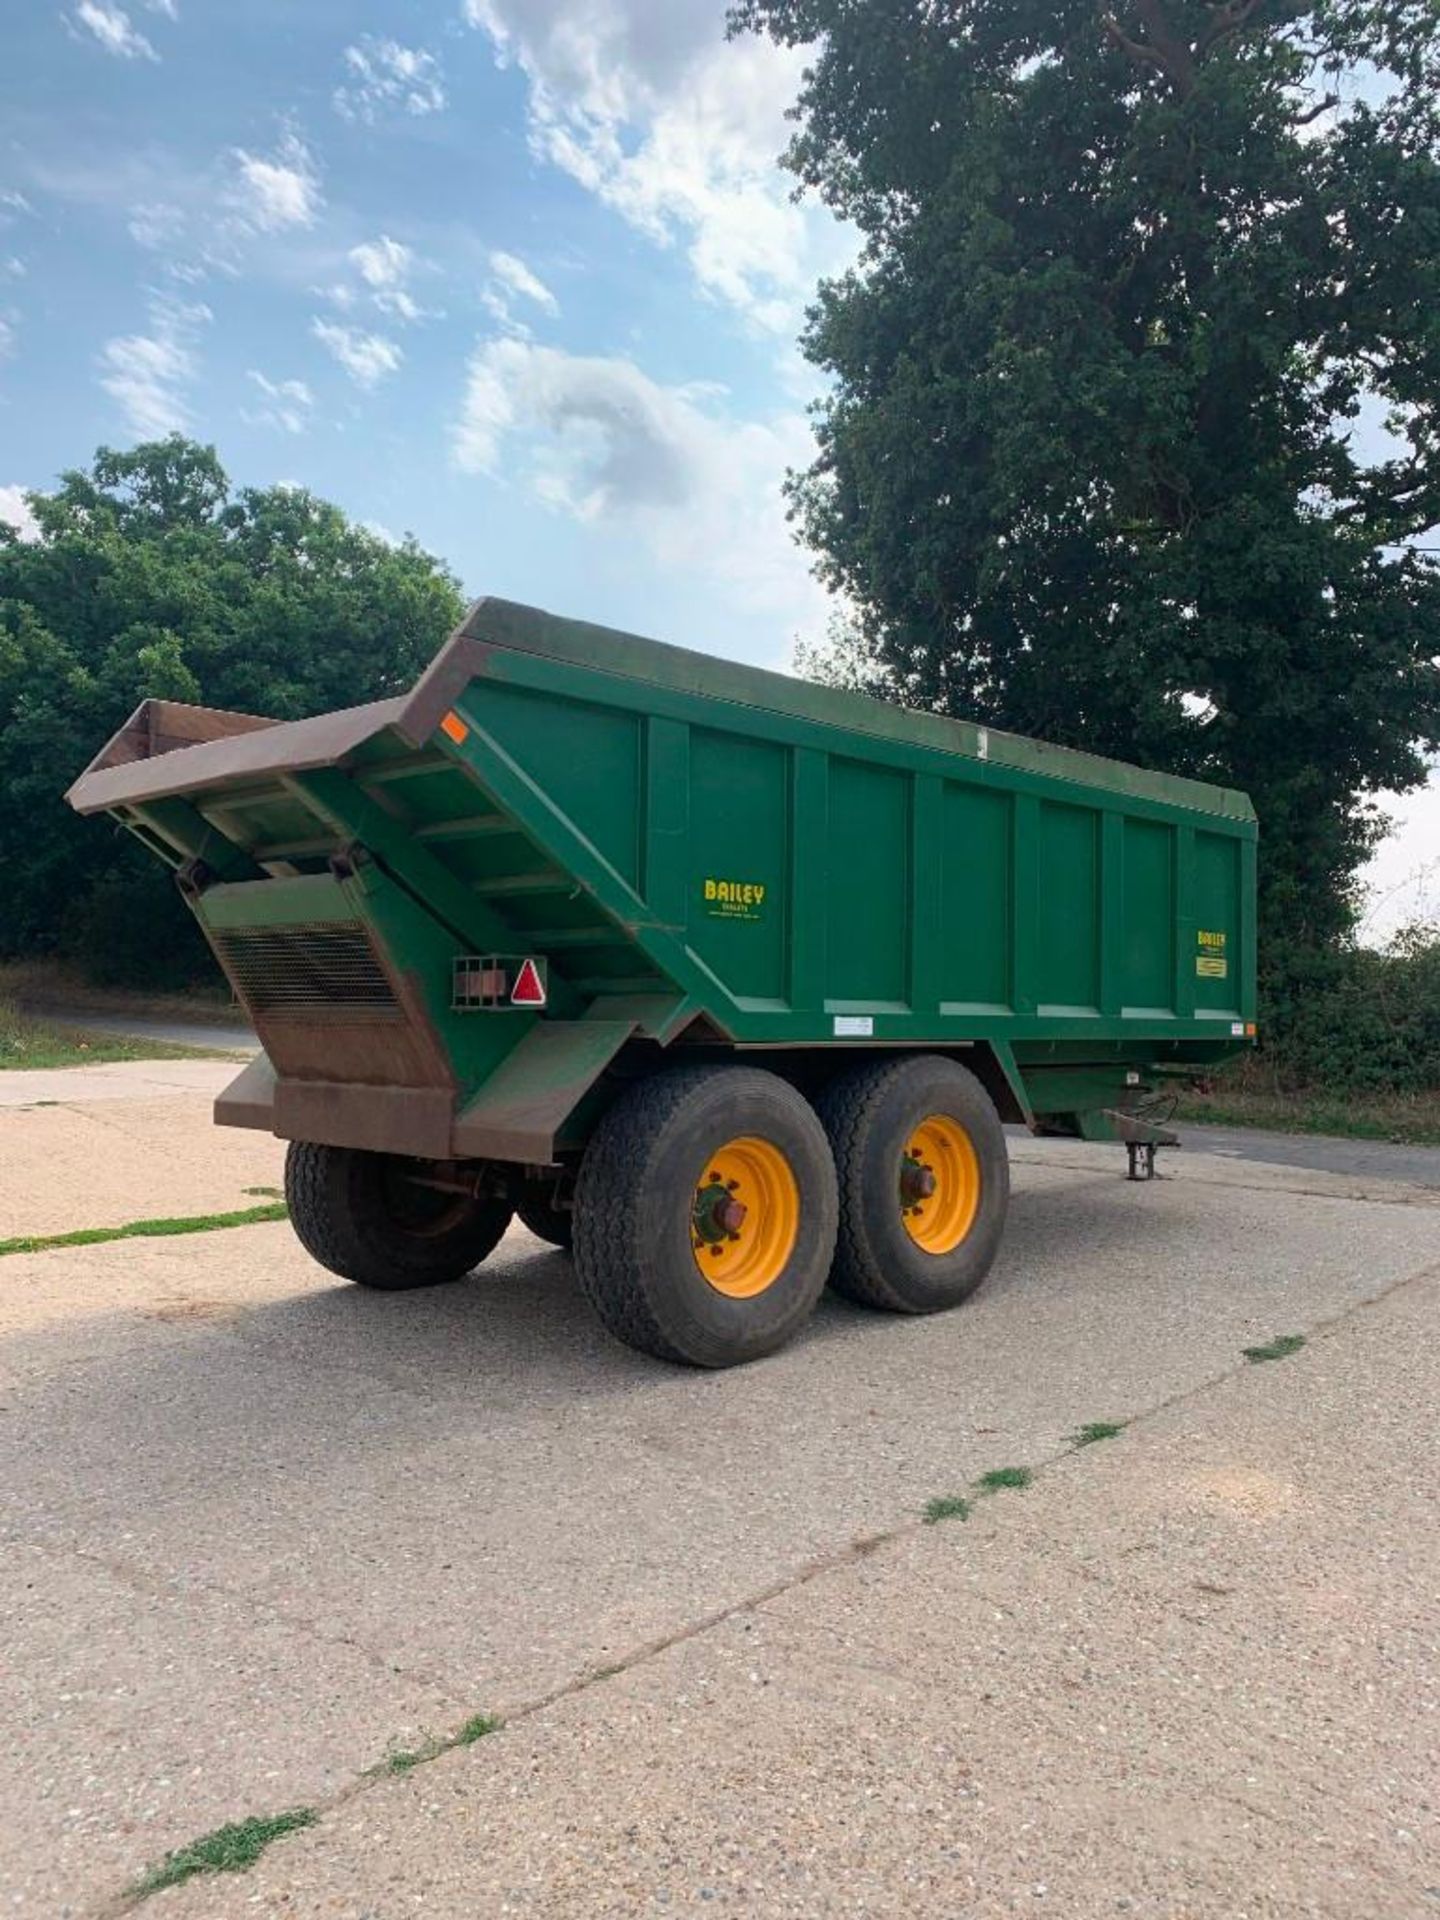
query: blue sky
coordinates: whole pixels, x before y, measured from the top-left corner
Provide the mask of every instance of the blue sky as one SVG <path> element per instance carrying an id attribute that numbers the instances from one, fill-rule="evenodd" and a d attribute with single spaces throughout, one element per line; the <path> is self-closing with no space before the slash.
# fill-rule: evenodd
<path id="1" fill-rule="evenodd" d="M 801 61 L 763 42 L 726 43 L 721 0 L 140 0 L 9 0 L 0 83 L 0 515 L 23 520 L 20 493 L 112 446 L 178 429 L 215 443 L 237 481 L 303 483 L 390 535 L 409 532 L 452 565 L 469 591 L 500 594 L 765 665 L 787 665 L 795 638 L 822 635 L 827 607 L 785 525 L 779 481 L 812 450 L 804 409 L 816 386 L 793 344 L 814 281 L 850 258 L 852 243 L 817 206 L 797 206 L 777 164 Z M 1440 914 L 1440 786 L 1395 805 L 1399 827 L 1374 868 L 1377 935 L 1418 909 Z"/>
<path id="2" fill-rule="evenodd" d="M 786 661 L 795 635 L 821 631 L 825 606 L 784 526 L 779 480 L 810 448 L 803 406 L 814 387 L 793 346 L 803 304 L 818 274 L 845 257 L 846 240 L 819 209 L 794 207 L 777 166 L 797 62 L 769 45 L 725 43 L 723 0 L 255 0 L 20 0 L 0 83 L 0 489 L 40 485 L 96 448 L 178 428 L 214 442 L 241 482 L 300 481 L 390 533 L 412 532 L 477 591 L 496 592 L 768 664 Z"/>

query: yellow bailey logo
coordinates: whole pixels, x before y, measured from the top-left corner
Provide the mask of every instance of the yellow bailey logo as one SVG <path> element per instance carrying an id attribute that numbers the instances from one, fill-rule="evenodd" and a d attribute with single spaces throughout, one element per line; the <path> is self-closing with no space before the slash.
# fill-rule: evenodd
<path id="1" fill-rule="evenodd" d="M 758 919 L 768 890 L 764 884 L 706 878 L 703 883 L 703 895 L 707 912 L 713 916 L 749 919 Z"/>

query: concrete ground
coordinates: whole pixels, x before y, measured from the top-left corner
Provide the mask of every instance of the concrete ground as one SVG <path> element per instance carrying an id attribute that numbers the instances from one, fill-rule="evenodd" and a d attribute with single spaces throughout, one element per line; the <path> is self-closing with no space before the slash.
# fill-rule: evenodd
<path id="1" fill-rule="evenodd" d="M 240 1211 L 261 1204 L 279 1187 L 283 1173 L 284 1146 L 267 1134 L 216 1129 L 208 1124 L 208 1103 L 239 1070 L 234 1063 L 199 1060 L 108 1064 L 85 1067 L 0 1073 L 0 1239 L 57 1234 L 74 1228 L 122 1225 L 137 1219 Z M 7 1291 L 0 1273 L 0 1303 Z"/>
<path id="2" fill-rule="evenodd" d="M 1153 1187 L 1127 1185 L 1118 1149 L 1019 1143 L 1011 1232 L 988 1287 L 963 1311 L 920 1323 L 825 1304 L 804 1339 L 766 1364 L 713 1377 L 662 1368 L 604 1339 L 561 1258 L 518 1230 L 460 1287 L 387 1298 L 337 1284 L 306 1260 L 284 1224 L 9 1257 L 0 1270 L 0 1887 L 8 1911 L 54 1916 L 110 1914 L 147 1863 L 224 1823 L 305 1805 L 319 1817 L 250 1870 L 157 1893 L 144 1911 L 173 1920 L 267 1914 L 375 1920 L 501 1914 L 1114 1915 L 1160 1920 L 1395 1920 L 1440 1914 L 1440 1531 L 1433 1435 L 1440 1390 L 1440 1194 L 1401 1182 L 1182 1155 Z M 200 1085 L 159 1097 L 148 1084 L 135 1105 L 166 1154 L 133 1162 L 126 1218 L 178 1212 L 174 1192 L 242 1192 L 272 1140 L 208 1130 Z M 107 1143 L 95 1100 L 0 1114 L 4 1207 L 72 1225 L 114 1224 L 86 1185 L 50 1180 L 64 1138 Z M 1034 1484 L 974 1500 L 970 1519 L 920 1525 L 927 1500 L 966 1493 L 987 1469 L 1024 1466 Z M 487 1711 L 504 1730 L 401 1774 L 371 1770 Z M 1310 1343 L 1291 1359 L 1250 1366 L 1240 1350 L 1297 1331 Z M 1075 1451 L 1066 1438 L 1087 1421 L 1129 1422 L 1121 1436 Z"/>

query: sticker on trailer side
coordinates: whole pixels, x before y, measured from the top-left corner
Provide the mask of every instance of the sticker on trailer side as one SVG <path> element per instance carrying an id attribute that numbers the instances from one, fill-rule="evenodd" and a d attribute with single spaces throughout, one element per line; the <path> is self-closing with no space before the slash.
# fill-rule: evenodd
<path id="1" fill-rule="evenodd" d="M 768 887 L 762 883 L 706 878 L 701 886 L 706 913 L 712 917 L 756 921 L 761 919 Z"/>
<path id="2" fill-rule="evenodd" d="M 874 1017 L 836 1015 L 832 1026 L 836 1038 L 866 1038 L 873 1037 L 874 1029 Z"/>
<path id="3" fill-rule="evenodd" d="M 1228 977 L 1228 962 L 1226 954 L 1227 934 L 1222 931 L 1200 930 L 1197 935 L 1196 975 L 1203 978 L 1224 979 Z"/>

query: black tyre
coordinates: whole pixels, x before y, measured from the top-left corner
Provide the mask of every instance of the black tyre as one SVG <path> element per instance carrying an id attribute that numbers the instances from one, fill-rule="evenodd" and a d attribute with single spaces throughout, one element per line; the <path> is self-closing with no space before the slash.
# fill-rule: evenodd
<path id="1" fill-rule="evenodd" d="M 511 1210 L 507 1202 L 439 1191 L 416 1181 L 426 1164 L 392 1155 L 297 1142 L 287 1149 L 285 1191 L 293 1227 L 311 1257 L 340 1277 L 377 1290 L 404 1290 L 457 1280 L 475 1268 L 493 1251 L 509 1224 Z"/>
<path id="2" fill-rule="evenodd" d="M 573 1254 L 581 1286 L 609 1331 L 626 1344 L 665 1359 L 714 1369 L 750 1361 L 783 1346 L 810 1315 L 825 1283 L 833 1252 L 837 1214 L 834 1168 L 821 1124 L 801 1094 L 770 1073 L 739 1066 L 670 1071 L 635 1085 L 607 1112 L 588 1145 L 576 1183 Z"/>
<path id="3" fill-rule="evenodd" d="M 831 1285 L 861 1304 L 901 1312 L 930 1313 L 958 1305 L 978 1288 L 992 1265 L 1002 1236 L 1009 1199 L 1009 1164 L 1003 1129 L 991 1099 L 974 1075 L 953 1060 L 929 1055 L 869 1064 L 830 1083 L 816 1104 L 836 1162 L 841 1220 Z"/>
<path id="4" fill-rule="evenodd" d="M 547 1190 L 531 1189 L 523 1192 L 516 1206 L 516 1215 L 527 1229 L 538 1238 L 559 1249 L 569 1251 L 573 1241 L 573 1211 L 555 1206 Z"/>

